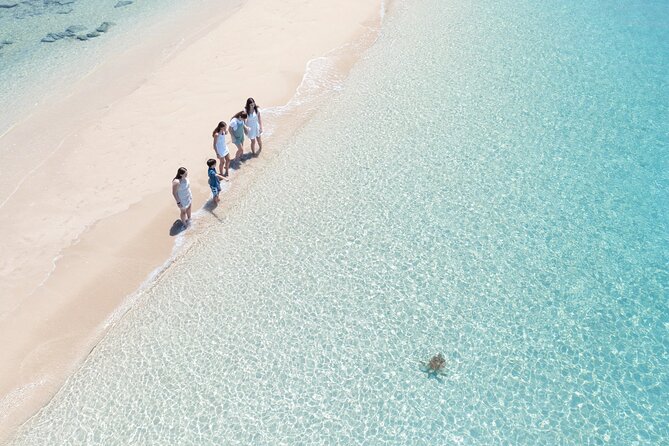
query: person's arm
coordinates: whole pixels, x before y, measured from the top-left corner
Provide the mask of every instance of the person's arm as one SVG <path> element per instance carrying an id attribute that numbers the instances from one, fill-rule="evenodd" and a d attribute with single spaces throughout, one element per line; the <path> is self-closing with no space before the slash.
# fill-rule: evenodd
<path id="1" fill-rule="evenodd" d="M 261 135 L 263 131 L 263 128 L 261 116 L 259 108 L 257 111 L 259 126 L 259 131 Z"/>
<path id="2" fill-rule="evenodd" d="M 213 139 L 213 149 L 216 155 L 217 157 L 218 155 L 218 153 L 216 149 L 218 138 L 222 137 L 220 133 L 216 133 Z"/>
<path id="3" fill-rule="evenodd" d="M 181 203 L 177 192 L 179 184 L 179 181 L 175 179 L 172 184 L 172 192 L 176 202 L 177 206 L 180 207 Z"/>
<path id="4" fill-rule="evenodd" d="M 219 180 L 224 181 L 229 181 L 229 179 L 225 177 L 221 176 L 223 175 L 216 174 L 216 176 Z"/>

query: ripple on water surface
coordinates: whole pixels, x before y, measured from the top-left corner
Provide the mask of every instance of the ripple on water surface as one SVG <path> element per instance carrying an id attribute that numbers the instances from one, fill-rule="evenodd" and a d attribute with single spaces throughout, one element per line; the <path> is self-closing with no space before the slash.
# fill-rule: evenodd
<path id="1" fill-rule="evenodd" d="M 659 444 L 668 438 L 667 266 L 667 108 L 656 96 L 668 97 L 662 78 L 667 66 L 666 28 L 656 26 L 667 7 L 649 2 L 606 8 L 598 1 L 538 5 L 533 2 L 428 2 L 397 2 L 380 38 L 325 109 L 301 130 L 236 208 L 226 209 L 222 223 L 209 227 L 114 329 L 50 405 L 25 427 L 17 444 L 578 444 Z M 431 380 L 418 365 L 440 351 L 446 358 L 445 376 Z"/>

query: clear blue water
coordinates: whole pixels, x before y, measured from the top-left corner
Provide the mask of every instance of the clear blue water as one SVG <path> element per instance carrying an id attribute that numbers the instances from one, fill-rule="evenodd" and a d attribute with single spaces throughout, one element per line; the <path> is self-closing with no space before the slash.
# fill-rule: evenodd
<path id="1" fill-rule="evenodd" d="M 666 2 L 568 2 L 408 0 L 392 4 L 380 37 L 344 84 L 291 140 L 237 206 L 225 208 L 139 300 L 135 308 L 118 323 L 52 402 L 23 428 L 14 444 L 173 444 L 177 445 L 272 444 L 656 445 L 669 443 L 669 199 L 668 75 L 669 9 Z M 440 351 L 447 359 L 444 377 L 431 380 L 418 365 Z"/>

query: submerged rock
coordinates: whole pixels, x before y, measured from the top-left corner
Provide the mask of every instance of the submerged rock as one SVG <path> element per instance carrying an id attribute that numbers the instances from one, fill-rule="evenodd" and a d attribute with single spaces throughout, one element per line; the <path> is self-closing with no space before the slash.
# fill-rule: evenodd
<path id="1" fill-rule="evenodd" d="M 41 41 L 43 42 L 50 43 L 66 38 L 73 38 L 77 37 L 77 33 L 86 30 L 86 27 L 81 25 L 70 25 L 66 30 L 62 32 L 50 33 L 45 36 Z"/>
<path id="2" fill-rule="evenodd" d="M 59 14 L 63 15 L 71 13 L 74 10 L 71 8 L 60 10 L 55 12 L 58 14 Z"/>
<path id="3" fill-rule="evenodd" d="M 123 1 L 118 1 L 114 7 L 116 8 L 123 7 L 129 5 L 133 3 L 133 1 L 129 0 L 121 0 Z"/>
<path id="4" fill-rule="evenodd" d="M 66 29 L 66 32 L 70 32 L 75 33 L 86 30 L 86 27 L 81 25 L 72 25 Z"/>
<path id="5" fill-rule="evenodd" d="M 50 43 L 60 40 L 66 37 L 68 37 L 68 35 L 64 33 L 50 33 L 45 36 L 45 37 L 41 39 L 41 42 Z"/>
<path id="6" fill-rule="evenodd" d="M 17 4 L 19 3 L 3 1 L 0 0 L 0 8 L 4 8 L 6 9 L 13 8 L 19 5 Z"/>
<path id="7" fill-rule="evenodd" d="M 90 38 L 94 38 L 99 36 L 102 34 L 96 31 L 92 31 L 94 32 L 87 33 L 86 36 L 86 37 Z"/>
<path id="8" fill-rule="evenodd" d="M 96 31 L 102 33 L 107 32 L 110 28 L 110 27 L 114 25 L 114 23 L 112 22 L 103 22 L 100 26 L 96 28 Z"/>
<path id="9" fill-rule="evenodd" d="M 69 37 L 75 37 L 78 32 L 83 31 L 87 28 L 86 27 L 79 25 L 72 25 L 65 30 L 65 34 Z"/>

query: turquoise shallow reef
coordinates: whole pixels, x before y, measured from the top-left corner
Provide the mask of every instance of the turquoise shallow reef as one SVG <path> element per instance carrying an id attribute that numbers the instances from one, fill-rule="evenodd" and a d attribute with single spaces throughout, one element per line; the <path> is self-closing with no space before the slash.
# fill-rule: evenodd
<path id="1" fill-rule="evenodd" d="M 669 8 L 665 1 L 480 1 L 406 0 L 391 3 L 379 39 L 311 121 L 305 124 L 236 207 L 201 233 L 113 329 L 52 402 L 21 430 L 15 445 L 143 444 L 206 445 L 230 444 L 579 445 L 652 445 L 669 443 L 669 112 Z M 437 379 L 422 372 L 419 364 L 440 351 L 446 359 L 444 374 Z"/>

